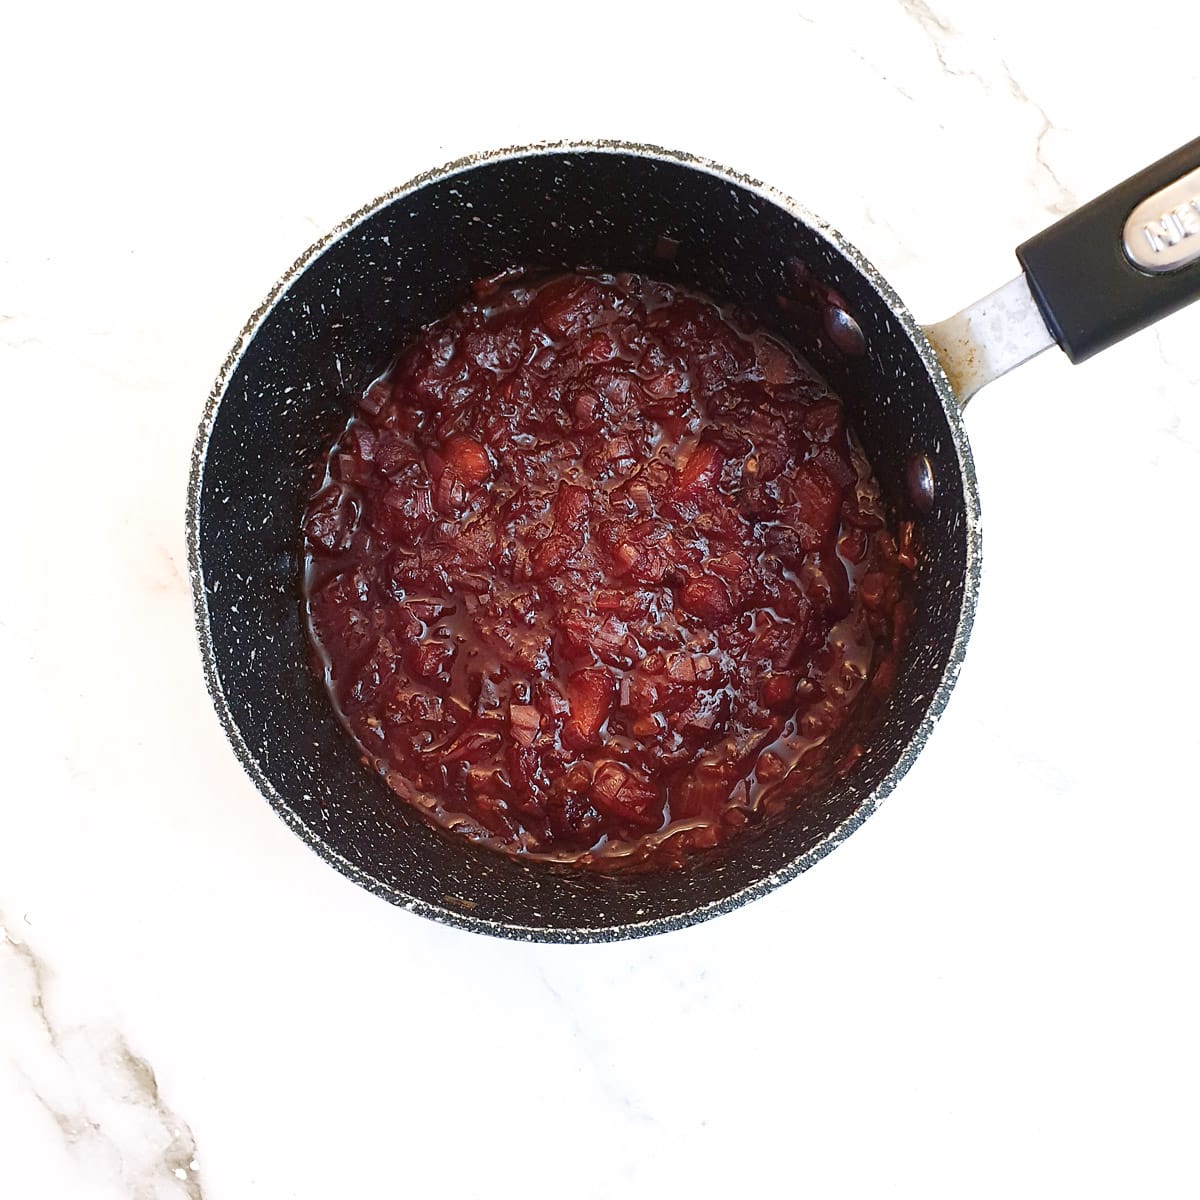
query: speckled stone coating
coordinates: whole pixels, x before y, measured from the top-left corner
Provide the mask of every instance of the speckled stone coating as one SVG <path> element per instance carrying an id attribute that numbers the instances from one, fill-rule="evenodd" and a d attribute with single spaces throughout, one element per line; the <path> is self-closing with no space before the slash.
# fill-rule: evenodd
<path id="1" fill-rule="evenodd" d="M 448 164 L 379 199 L 344 222 L 291 267 L 244 328 L 214 385 L 195 445 L 188 499 L 189 561 L 204 670 L 218 715 L 242 764 L 278 814 L 325 859 L 370 891 L 415 912 L 469 930 L 528 940 L 584 942 L 650 935 L 691 924 L 744 904 L 803 871 L 857 828 L 895 786 L 920 751 L 957 678 L 974 613 L 980 566 L 980 522 L 974 470 L 955 398 L 920 328 L 881 276 L 833 230 L 779 193 L 706 161 L 658 148 L 607 142 L 513 148 Z M 866 752 L 849 778 L 798 804 L 788 816 L 670 873 L 610 876 L 509 859 L 432 828 L 363 767 L 310 664 L 301 610 L 301 514 L 322 452 L 360 394 L 416 329 L 467 298 L 472 280 L 513 265 L 634 271 L 687 284 L 742 308 L 797 347 L 841 394 L 894 513 L 919 518 L 922 559 L 917 575 L 917 616 L 900 681 L 887 707 L 869 727 L 855 731 Z M 866 355 L 844 356 L 830 338 L 818 307 L 776 304 L 794 278 L 794 259 L 841 296 L 866 337 Z M 929 512 L 915 513 L 906 498 L 905 465 L 920 453 L 932 463 L 937 495 Z"/>

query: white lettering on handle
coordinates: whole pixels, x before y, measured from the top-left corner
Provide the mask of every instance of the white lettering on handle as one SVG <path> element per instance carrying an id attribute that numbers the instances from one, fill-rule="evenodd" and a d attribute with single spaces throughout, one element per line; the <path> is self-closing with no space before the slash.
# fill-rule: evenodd
<path id="1" fill-rule="evenodd" d="M 1143 232 L 1152 252 L 1160 253 L 1165 249 L 1179 244 L 1183 239 L 1200 233 L 1200 195 L 1165 213 L 1157 220 L 1143 225 Z"/>
<path id="2" fill-rule="evenodd" d="M 1124 243 L 1126 255 L 1135 266 L 1155 274 L 1177 269 L 1200 259 L 1200 169 L 1193 171 L 1141 202 L 1130 214 L 1124 228 Z"/>

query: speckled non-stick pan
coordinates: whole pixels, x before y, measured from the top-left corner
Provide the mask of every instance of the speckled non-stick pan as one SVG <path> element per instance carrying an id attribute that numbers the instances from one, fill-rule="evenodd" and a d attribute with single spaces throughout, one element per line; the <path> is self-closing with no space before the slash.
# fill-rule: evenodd
<path id="1" fill-rule="evenodd" d="M 829 226 L 773 190 L 703 160 L 650 147 L 614 143 L 541 145 L 462 160 L 420 177 L 353 215 L 289 269 L 242 331 L 213 388 L 195 446 L 188 505 L 190 566 L 204 667 L 216 711 L 244 768 L 286 823 L 326 860 L 375 894 L 423 915 L 478 932 L 552 941 L 604 940 L 663 932 L 727 911 L 795 876 L 832 849 L 870 815 L 913 763 L 954 686 L 972 621 L 980 570 L 980 503 L 959 407 L 981 383 L 1055 341 L 1077 360 L 1186 302 L 1200 290 L 1200 140 L 1145 171 L 1020 248 L 1023 273 L 1010 285 L 943 324 L 923 331 L 880 274 Z M 411 334 L 467 297 L 471 281 L 513 265 L 628 270 L 685 283 L 747 310 L 798 348 L 841 394 L 894 513 L 921 522 L 916 623 L 891 702 L 856 737 L 866 750 L 853 773 L 795 806 L 790 815 L 672 873 L 607 875 L 513 860 L 432 828 L 363 766 L 312 668 L 301 611 L 301 517 L 316 461 L 363 391 Z"/>

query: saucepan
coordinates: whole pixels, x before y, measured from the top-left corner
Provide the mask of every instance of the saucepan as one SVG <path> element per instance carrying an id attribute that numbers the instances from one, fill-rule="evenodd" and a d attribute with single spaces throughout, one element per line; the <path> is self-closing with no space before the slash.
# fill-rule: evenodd
<path id="1" fill-rule="evenodd" d="M 202 658 L 213 703 L 238 758 L 258 788 L 289 826 L 328 862 L 370 891 L 412 911 L 468 930 L 539 941 L 595 941 L 660 933 L 730 910 L 804 871 L 853 832 L 895 787 L 923 747 L 954 686 L 970 632 L 980 576 L 980 507 L 961 407 L 981 385 L 1055 342 L 1076 362 L 1200 295 L 1200 144 L 1197 139 L 1020 246 L 1017 278 L 951 319 L 922 329 L 880 273 L 830 226 L 771 188 L 701 159 L 653 147 L 614 142 L 536 145 L 467 158 L 419 177 L 354 214 L 291 267 L 247 323 L 216 379 L 195 445 L 188 502 L 190 568 Z M 744 310 L 798 348 L 841 394 L 895 517 L 920 522 L 915 625 L 891 697 L 855 735 L 864 752 L 851 773 L 795 803 L 788 814 L 674 871 L 604 874 L 512 859 L 435 829 L 363 767 L 311 666 L 301 604 L 301 516 L 322 452 L 366 387 L 412 334 L 468 297 L 471 281 L 516 265 L 626 270 L 687 284 Z"/>

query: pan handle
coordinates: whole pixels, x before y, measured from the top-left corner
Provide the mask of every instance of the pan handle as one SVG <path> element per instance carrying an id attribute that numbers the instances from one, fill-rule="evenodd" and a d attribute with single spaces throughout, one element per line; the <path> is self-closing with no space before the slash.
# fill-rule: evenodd
<path id="1" fill-rule="evenodd" d="M 990 296 L 926 331 L 963 404 L 985 383 L 1056 342 L 1074 363 L 1080 362 L 1200 297 L 1200 139 L 1196 139 L 1141 171 L 1019 246 L 1016 252 L 1024 274 Z"/>

